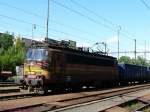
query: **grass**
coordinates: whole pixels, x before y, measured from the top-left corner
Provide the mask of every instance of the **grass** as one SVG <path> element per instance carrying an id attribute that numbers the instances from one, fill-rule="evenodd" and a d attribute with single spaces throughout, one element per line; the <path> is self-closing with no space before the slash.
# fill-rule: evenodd
<path id="1" fill-rule="evenodd" d="M 121 107 L 125 108 L 126 109 L 131 112 L 138 108 L 139 108 L 144 105 L 140 102 L 136 100 L 132 101 L 131 101 L 121 105 Z M 150 111 L 146 111 L 146 112 L 150 112 Z"/>

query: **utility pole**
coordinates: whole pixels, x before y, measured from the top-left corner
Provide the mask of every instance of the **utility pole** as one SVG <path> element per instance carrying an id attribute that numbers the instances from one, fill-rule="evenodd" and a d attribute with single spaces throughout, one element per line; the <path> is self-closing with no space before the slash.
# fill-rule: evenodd
<path id="1" fill-rule="evenodd" d="M 45 39 L 47 43 L 48 41 L 48 37 L 49 25 L 49 0 L 48 1 L 47 12 L 47 16 L 46 29 L 46 39 Z"/>
<path id="2" fill-rule="evenodd" d="M 145 50 L 144 55 L 146 61 L 146 39 L 145 41 Z"/>
<path id="3" fill-rule="evenodd" d="M 136 52 L 137 54 L 136 47 L 136 39 L 134 39 L 135 45 L 135 52 L 134 50 L 135 57 L 135 61 L 136 59 Z"/>
<path id="4" fill-rule="evenodd" d="M 105 55 L 106 53 L 106 47 L 107 47 L 106 43 L 104 43 L 105 49 Z"/>
<path id="5" fill-rule="evenodd" d="M 36 29 L 36 25 L 34 23 L 32 26 L 32 40 L 33 42 L 34 34 L 34 29 Z"/>
<path id="6" fill-rule="evenodd" d="M 119 37 L 120 39 L 120 34 L 121 26 L 118 26 L 117 35 L 118 33 L 118 59 L 119 61 L 119 57 L 120 47 L 120 41 Z"/>

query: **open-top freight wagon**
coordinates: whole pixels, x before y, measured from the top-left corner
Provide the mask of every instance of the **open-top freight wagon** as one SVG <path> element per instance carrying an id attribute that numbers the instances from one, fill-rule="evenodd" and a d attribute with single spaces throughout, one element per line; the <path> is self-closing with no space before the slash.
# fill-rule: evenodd
<path id="1" fill-rule="evenodd" d="M 146 67 L 141 65 L 125 64 L 118 64 L 119 80 L 120 83 L 124 84 L 128 84 L 129 82 L 132 83 L 138 83 L 142 82 L 141 83 L 150 81 L 150 72 L 149 67 Z"/>

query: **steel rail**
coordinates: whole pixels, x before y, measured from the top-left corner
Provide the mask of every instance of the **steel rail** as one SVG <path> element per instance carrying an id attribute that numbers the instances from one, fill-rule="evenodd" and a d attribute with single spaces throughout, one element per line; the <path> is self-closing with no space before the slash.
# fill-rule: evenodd
<path id="1" fill-rule="evenodd" d="M 14 111 L 16 112 L 20 110 L 24 111 L 29 110 L 27 111 L 32 110 L 39 108 L 38 109 L 41 107 L 42 109 L 39 111 L 48 111 L 52 110 L 52 112 L 57 112 L 57 110 L 59 110 L 63 108 L 69 108 L 71 106 L 75 106 L 77 104 L 82 105 L 84 103 L 91 102 L 95 102 L 99 100 L 109 99 L 111 97 L 121 97 L 125 94 L 133 93 L 134 92 L 136 93 L 138 91 L 148 90 L 150 88 L 150 84 L 147 84 L 138 86 L 131 87 L 127 87 L 122 89 L 109 92 L 103 92 L 98 94 L 83 96 L 75 98 L 69 98 L 68 100 L 68 98 L 61 100 L 61 99 L 55 102 L 41 103 L 40 102 L 36 105 L 32 105 L 24 107 L 15 108 L 7 110 L 5 111 Z M 133 95 L 128 96 L 129 97 Z M 5 112 L 4 110 L 3 112 Z"/>
<path id="2" fill-rule="evenodd" d="M 14 100 L 18 99 L 29 98 L 36 96 L 39 96 L 37 94 L 31 93 L 15 93 L 17 94 L 10 95 L 6 95 L 2 96 L 4 95 L 0 96 L 0 101 Z"/>
<path id="3" fill-rule="evenodd" d="M 88 102 L 78 104 L 67 106 L 66 106 L 56 109 L 49 111 L 47 112 L 84 112 L 86 109 L 86 112 L 98 112 L 103 111 L 114 106 L 116 106 L 129 101 L 134 100 L 137 98 L 143 96 L 141 95 L 146 95 L 141 93 L 144 92 L 144 90 L 142 89 L 138 91 L 136 90 L 131 92 L 127 92 L 122 94 L 115 95 L 113 96 L 107 97 L 104 99 L 95 100 Z M 149 90 L 145 88 L 145 90 L 146 92 L 147 90 L 149 94 L 150 92 L 150 90 Z M 102 105 L 105 107 L 100 106 Z M 148 104 L 147 106 L 149 106 Z"/>

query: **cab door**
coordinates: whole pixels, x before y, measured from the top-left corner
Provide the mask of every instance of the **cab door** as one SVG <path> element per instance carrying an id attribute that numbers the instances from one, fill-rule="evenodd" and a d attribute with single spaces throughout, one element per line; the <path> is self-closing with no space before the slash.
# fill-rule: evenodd
<path id="1" fill-rule="evenodd" d="M 54 69 L 54 73 L 53 77 L 54 75 L 54 80 L 58 83 L 59 83 L 63 82 L 64 72 L 64 67 L 65 69 L 64 64 L 64 58 L 63 54 L 59 52 L 55 52 L 53 55 L 53 60 L 54 64 L 53 62 L 54 66 L 53 65 Z"/>

